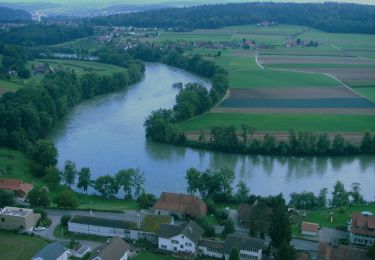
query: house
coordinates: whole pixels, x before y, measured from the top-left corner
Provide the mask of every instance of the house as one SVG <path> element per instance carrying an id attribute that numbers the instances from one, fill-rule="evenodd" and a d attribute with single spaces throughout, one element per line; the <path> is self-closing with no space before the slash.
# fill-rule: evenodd
<path id="1" fill-rule="evenodd" d="M 25 198 L 29 192 L 33 189 L 33 185 L 28 183 L 24 183 L 21 181 L 17 179 L 0 179 L 0 189 L 2 189 L 9 190 L 14 192 L 16 196 Z"/>
<path id="2" fill-rule="evenodd" d="M 343 245 L 333 245 L 329 243 L 324 242 L 320 242 L 317 255 L 317 259 L 320 260 L 349 260 L 353 259 L 358 260 L 370 260 L 371 258 L 367 256 L 367 250 L 365 249 Z"/>
<path id="3" fill-rule="evenodd" d="M 319 224 L 307 222 L 302 222 L 301 227 L 301 231 L 302 235 L 313 236 L 317 236 L 318 234 L 319 228 Z"/>
<path id="4" fill-rule="evenodd" d="M 32 209 L 21 208 L 13 207 L 6 207 L 2 209 L 0 209 L 0 229 L 16 230 L 25 231 L 32 231 L 39 220 L 41 216 L 39 215 L 41 214 L 35 214 Z"/>
<path id="5" fill-rule="evenodd" d="M 128 221 L 116 219 L 99 218 L 88 216 L 75 215 L 68 221 L 68 230 L 73 233 L 90 234 L 100 236 L 111 237 L 118 236 L 130 240 L 144 239 L 157 244 L 157 239 L 154 234 L 158 231 L 161 224 L 173 224 L 173 218 L 166 216 L 159 216 L 151 215 L 139 216 L 138 221 Z"/>
<path id="6" fill-rule="evenodd" d="M 262 252 L 264 244 L 263 240 L 241 235 L 229 234 L 231 235 L 228 235 L 225 241 L 224 250 L 223 248 L 224 255 L 226 260 L 228 260 L 231 252 L 233 248 L 237 248 L 239 252 L 239 255 L 241 260 L 250 259 L 256 259 L 258 260 L 262 259 Z"/>
<path id="7" fill-rule="evenodd" d="M 194 218 L 207 215 L 207 205 L 198 197 L 193 195 L 163 192 L 160 197 L 158 201 L 154 204 L 153 208 L 156 215 L 175 215 L 182 218 L 190 217 Z"/>
<path id="8" fill-rule="evenodd" d="M 367 211 L 360 213 L 352 213 L 352 218 L 351 222 L 349 226 L 350 236 L 350 243 L 353 244 L 363 246 L 371 246 L 375 241 L 375 216 L 370 212 L 365 212 Z"/>
<path id="9" fill-rule="evenodd" d="M 129 256 L 128 255 L 130 250 L 130 246 L 121 238 L 117 236 L 115 236 L 109 241 L 100 249 L 99 250 L 97 256 L 91 259 L 94 260 L 127 260 Z"/>
<path id="10" fill-rule="evenodd" d="M 225 242 L 223 241 L 210 240 L 206 239 L 203 239 L 198 242 L 198 250 L 200 255 L 202 255 L 217 258 L 221 259 L 223 257 L 224 251 Z"/>
<path id="11" fill-rule="evenodd" d="M 62 244 L 58 242 L 54 242 L 54 243 L 49 244 L 40 250 L 35 256 L 30 259 L 32 260 L 68 260 L 68 252 L 69 252 Z"/>
<path id="12" fill-rule="evenodd" d="M 245 227 L 249 226 L 250 222 L 250 217 L 253 207 L 252 205 L 248 204 L 241 204 L 239 210 L 238 208 L 238 213 L 239 221 L 240 225 Z"/>
<path id="13" fill-rule="evenodd" d="M 158 237 L 158 249 L 165 251 L 169 251 L 179 253 L 183 253 L 196 254 L 197 250 L 198 241 L 202 238 L 204 231 L 199 225 L 192 221 L 189 221 L 187 224 L 178 226 L 179 225 L 162 224 L 159 230 L 156 234 Z"/>

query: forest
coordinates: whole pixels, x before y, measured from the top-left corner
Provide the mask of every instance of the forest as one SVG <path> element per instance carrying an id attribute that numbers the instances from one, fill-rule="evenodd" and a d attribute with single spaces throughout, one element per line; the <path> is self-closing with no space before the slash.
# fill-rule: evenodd
<path id="1" fill-rule="evenodd" d="M 53 24 L 48 25 L 46 24 L 29 24 L 17 27 L 13 27 L 8 30 L 0 31 L 0 42 L 4 44 L 12 44 L 23 45 L 31 47 L 32 46 L 49 45 L 56 44 L 90 36 L 94 34 L 92 27 L 87 25 L 82 24 L 78 25 L 70 26 L 71 25 Z"/>
<path id="2" fill-rule="evenodd" d="M 19 22 L 26 22 L 31 21 L 31 14 L 28 13 L 28 12 L 21 10 L 17 10 L 5 7 L 0 7 L 0 23 Z"/>
<path id="3" fill-rule="evenodd" d="M 289 24 L 307 26 L 328 32 L 347 33 L 358 33 L 371 34 L 375 33 L 375 6 L 367 5 L 336 3 L 308 3 L 304 4 L 288 3 L 250 3 L 222 4 L 201 6 L 182 8 L 172 8 L 125 14 L 93 18 L 90 22 L 95 25 L 114 25 L 146 27 L 172 28 L 176 31 L 189 31 L 195 29 L 209 29 L 220 28 L 226 26 L 255 24 L 266 20 L 282 24 Z"/>

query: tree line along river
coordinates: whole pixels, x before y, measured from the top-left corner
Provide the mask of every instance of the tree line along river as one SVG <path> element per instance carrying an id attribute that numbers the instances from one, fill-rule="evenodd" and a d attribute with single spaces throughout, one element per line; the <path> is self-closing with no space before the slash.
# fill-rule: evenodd
<path id="1" fill-rule="evenodd" d="M 288 157 L 237 155 L 218 152 L 198 150 L 151 142 L 145 139 L 143 124 L 146 117 L 153 110 L 160 108 L 172 108 L 175 102 L 175 97 L 179 90 L 171 86 L 176 82 L 197 82 L 209 87 L 211 83 L 205 79 L 187 72 L 161 64 L 153 63 L 147 63 L 144 79 L 125 90 L 91 99 L 80 104 L 56 127 L 49 137 L 55 144 L 59 153 L 59 168 L 63 167 L 65 160 L 75 161 L 77 168 L 90 167 L 93 179 L 106 174 L 114 175 L 118 170 L 138 167 L 145 172 L 145 190 L 158 195 L 163 191 L 186 192 L 185 172 L 188 168 L 193 167 L 203 170 L 208 168 L 217 169 L 225 166 L 234 169 L 237 175 L 237 183 L 240 179 L 246 182 L 252 193 L 259 195 L 274 195 L 282 192 L 288 199 L 291 192 L 309 191 L 318 192 L 321 188 L 326 187 L 331 191 L 334 184 L 337 180 L 342 181 L 348 190 L 353 182 L 361 183 L 362 192 L 366 200 L 373 200 L 375 195 L 375 156 L 325 157 Z"/>

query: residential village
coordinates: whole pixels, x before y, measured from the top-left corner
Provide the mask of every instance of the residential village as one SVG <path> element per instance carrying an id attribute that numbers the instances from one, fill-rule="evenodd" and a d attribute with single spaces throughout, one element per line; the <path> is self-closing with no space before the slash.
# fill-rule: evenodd
<path id="1" fill-rule="evenodd" d="M 11 230 L 30 235 L 43 237 L 51 242 L 32 258 L 36 260 L 80 258 L 100 260 L 113 259 L 123 260 L 136 258 L 141 252 L 150 252 L 162 256 L 170 256 L 183 259 L 231 259 L 233 252 L 237 252 L 239 259 L 274 259 L 271 252 L 270 238 L 267 233 L 256 237 L 251 237 L 252 232 L 249 228 L 258 206 L 257 200 L 252 204 L 242 203 L 238 209 L 225 208 L 224 212 L 233 223 L 234 227 L 230 232 L 225 232 L 227 228 L 219 225 L 214 226 L 214 234 L 208 236 L 205 227 L 200 224 L 199 219 L 210 217 L 208 205 L 196 195 L 163 192 L 157 201 L 149 209 L 118 212 L 109 212 L 73 210 L 45 210 L 52 221 L 49 227 L 40 226 L 41 215 L 26 207 L 5 207 L 0 210 L 0 229 Z M 298 259 L 319 259 L 323 260 L 338 259 L 354 259 L 363 260 L 370 259 L 367 255 L 367 246 L 371 246 L 375 241 L 375 215 L 367 211 L 353 213 L 345 231 L 320 226 L 315 223 L 302 221 L 300 225 L 300 235 L 293 237 L 291 243 L 298 252 Z M 24 201 L 27 195 L 33 188 L 31 184 L 23 183 L 15 179 L 0 179 L 0 189 L 13 191 L 17 196 L 20 202 Z M 71 240 L 54 237 L 60 227 L 65 223 L 67 230 L 72 236 Z M 265 218 L 272 214 L 272 209 L 267 208 L 263 211 Z M 295 210 L 289 207 L 288 214 L 295 214 Z"/>

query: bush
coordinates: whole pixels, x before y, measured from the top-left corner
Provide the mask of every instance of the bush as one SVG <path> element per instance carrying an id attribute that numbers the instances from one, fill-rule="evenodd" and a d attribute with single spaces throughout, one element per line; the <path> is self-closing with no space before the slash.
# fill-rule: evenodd
<path id="1" fill-rule="evenodd" d="M 196 221 L 196 223 L 200 226 L 205 230 L 204 235 L 204 236 L 209 237 L 211 237 L 215 235 L 215 232 L 214 227 L 209 224 L 205 218 L 198 218 Z"/>
<path id="2" fill-rule="evenodd" d="M 60 222 L 62 227 L 64 228 L 68 226 L 68 223 L 71 218 L 71 216 L 69 215 L 65 215 L 61 217 Z"/>
<path id="3" fill-rule="evenodd" d="M 71 190 L 67 189 L 58 194 L 54 201 L 57 206 L 57 207 L 68 208 L 76 208 L 79 204 L 78 200 L 75 193 Z"/>

